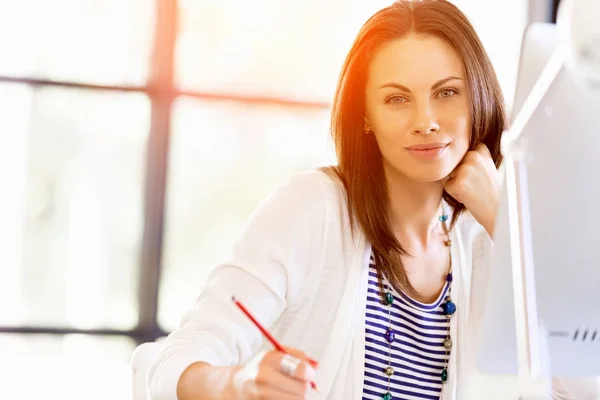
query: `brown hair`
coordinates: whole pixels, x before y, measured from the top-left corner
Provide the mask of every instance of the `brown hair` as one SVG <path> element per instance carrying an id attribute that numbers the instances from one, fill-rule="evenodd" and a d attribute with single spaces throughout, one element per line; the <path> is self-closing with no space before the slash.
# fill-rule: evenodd
<path id="1" fill-rule="evenodd" d="M 353 228 L 358 223 L 372 246 L 379 277 L 385 275 L 394 286 L 414 296 L 418 294 L 409 282 L 400 257 L 408 254 L 392 233 L 389 222 L 387 189 L 383 170 L 382 155 L 372 135 L 365 135 L 363 131 L 365 110 L 365 92 L 369 62 L 382 44 L 388 41 L 401 38 L 410 33 L 432 35 L 445 40 L 453 46 L 462 59 L 471 93 L 472 130 L 470 138 L 470 148 L 481 142 L 486 144 L 497 167 L 501 165 L 500 138 L 507 125 L 506 113 L 502 93 L 491 63 L 474 29 L 466 17 L 456 6 L 445 0 L 433 0 L 407 1 L 398 1 L 374 14 L 362 27 L 342 67 L 332 109 L 331 130 L 337 153 L 338 165 L 327 170 L 338 176 L 344 184 L 347 194 L 348 206 Z M 444 191 L 444 198 L 453 210 L 452 227 L 465 208 Z"/>

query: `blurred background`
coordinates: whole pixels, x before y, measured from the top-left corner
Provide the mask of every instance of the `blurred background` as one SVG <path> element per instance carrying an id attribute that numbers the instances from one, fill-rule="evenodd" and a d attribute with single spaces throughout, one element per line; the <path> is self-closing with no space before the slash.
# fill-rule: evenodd
<path id="1" fill-rule="evenodd" d="M 274 186 L 291 173 L 336 162 L 328 134 L 329 109 L 342 61 L 362 23 L 374 12 L 392 2 L 379 0 L 178 0 L 0 0 L 0 308 L 0 399 L 34 399 L 41 398 L 130 400 L 131 394 L 129 359 L 136 345 L 163 337 L 176 327 L 184 311 L 192 305 L 210 268 L 224 258 L 249 214 Z M 458 0 L 454 2 L 471 18 L 497 70 L 509 107 L 514 92 L 521 36 L 529 21 L 554 21 L 557 0 Z"/>

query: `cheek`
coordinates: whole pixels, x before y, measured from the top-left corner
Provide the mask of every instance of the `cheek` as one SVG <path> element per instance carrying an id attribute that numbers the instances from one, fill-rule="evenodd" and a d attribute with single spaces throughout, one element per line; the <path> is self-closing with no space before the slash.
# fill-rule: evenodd
<path id="1" fill-rule="evenodd" d="M 387 109 L 382 107 L 374 112 L 372 115 L 372 123 L 374 130 L 377 134 L 378 141 L 395 141 L 400 140 L 405 137 L 410 133 L 410 116 L 405 110 L 395 109 Z"/>
<path id="2" fill-rule="evenodd" d="M 464 121 L 456 121 L 453 132 L 454 132 L 454 137 L 453 137 L 456 156 L 458 159 L 462 159 L 469 150 L 470 145 L 471 129 L 471 123 L 466 117 Z"/>
<path id="3" fill-rule="evenodd" d="M 469 149 L 471 134 L 471 120 L 470 113 L 466 107 L 459 107 L 448 111 L 441 122 L 442 132 L 446 132 L 450 136 L 453 141 L 453 159 L 459 161 L 462 159 Z"/>
<path id="4" fill-rule="evenodd" d="M 467 147 L 470 141 L 471 131 L 471 121 L 472 119 L 470 113 L 466 107 L 460 107 L 459 109 L 449 110 L 444 116 L 442 124 L 442 131 L 445 131 L 451 134 L 453 139 L 457 143 L 467 143 Z"/>
<path id="5" fill-rule="evenodd" d="M 454 139 L 458 142 L 465 143 L 467 147 L 470 141 L 471 133 L 471 127 L 470 118 L 465 117 L 457 120 L 453 131 L 455 132 L 455 137 Z"/>

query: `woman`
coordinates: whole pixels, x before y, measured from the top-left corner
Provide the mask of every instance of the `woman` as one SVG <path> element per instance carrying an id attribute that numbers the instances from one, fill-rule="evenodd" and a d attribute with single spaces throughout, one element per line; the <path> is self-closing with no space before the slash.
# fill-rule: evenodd
<path id="1" fill-rule="evenodd" d="M 308 397 L 335 399 L 464 399 L 484 294 L 485 258 L 490 252 L 499 187 L 496 178 L 501 159 L 500 139 L 507 123 L 500 87 L 491 64 L 471 24 L 457 8 L 447 1 L 400 1 L 378 12 L 364 24 L 343 66 L 333 106 L 331 126 L 339 163 L 336 167 L 298 174 L 276 189 L 254 213 L 234 247 L 231 259 L 214 269 L 194 308 L 185 316 L 181 326 L 168 337 L 149 374 L 149 390 L 153 399 L 298 399 Z M 251 323 L 230 301 L 234 294 L 297 356 L 293 359 L 271 349 Z M 320 388 L 320 395 L 306 384 L 314 379 Z M 305 354 L 319 361 L 314 370 Z"/>

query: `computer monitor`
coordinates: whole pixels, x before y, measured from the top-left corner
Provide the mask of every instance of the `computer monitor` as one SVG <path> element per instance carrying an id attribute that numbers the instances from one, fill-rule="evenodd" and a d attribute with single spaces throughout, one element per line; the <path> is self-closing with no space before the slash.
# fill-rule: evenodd
<path id="1" fill-rule="evenodd" d="M 512 123 L 518 114 L 545 67 L 557 48 L 558 38 L 558 30 L 556 24 L 544 22 L 537 22 L 531 24 L 525 29 L 522 40 L 517 79 L 512 106 L 510 119 Z"/>
<path id="2" fill-rule="evenodd" d="M 600 90 L 587 89 L 575 84 L 575 79 L 564 66 L 559 52 L 555 52 L 556 36 L 552 26 L 539 24 L 529 28 L 524 36 L 515 103 L 517 107 L 512 127 L 506 137 L 506 160 L 504 181 L 494 238 L 494 250 L 489 264 L 488 293 L 477 356 L 477 367 L 481 374 L 520 376 L 545 374 L 564 377 L 600 376 Z M 546 60 L 545 65 L 540 72 L 540 60 Z"/>

